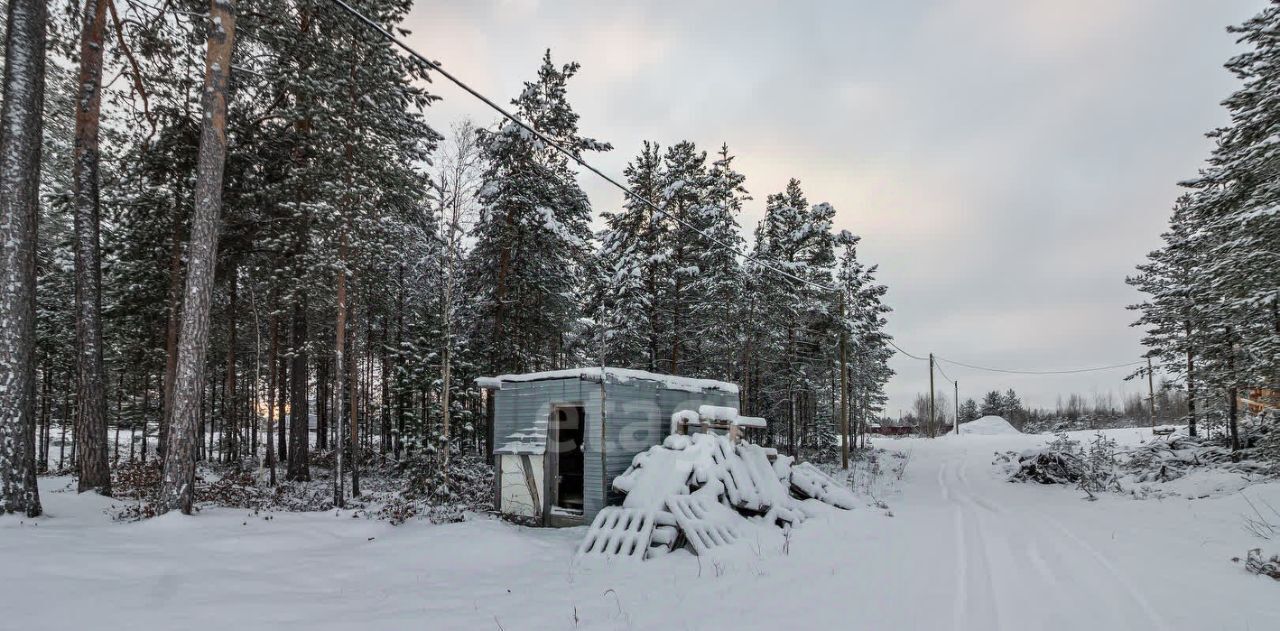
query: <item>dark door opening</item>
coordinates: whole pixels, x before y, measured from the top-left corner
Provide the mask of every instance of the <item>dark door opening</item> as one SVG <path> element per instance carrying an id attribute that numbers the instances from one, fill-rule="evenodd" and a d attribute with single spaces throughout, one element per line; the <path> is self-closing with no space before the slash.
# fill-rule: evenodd
<path id="1" fill-rule="evenodd" d="M 553 507 L 575 511 L 583 510 L 584 490 L 584 466 L 585 460 L 583 452 L 584 424 L 585 412 L 582 406 L 566 406 L 555 408 L 552 413 L 553 452 L 551 476 L 554 486 Z"/>

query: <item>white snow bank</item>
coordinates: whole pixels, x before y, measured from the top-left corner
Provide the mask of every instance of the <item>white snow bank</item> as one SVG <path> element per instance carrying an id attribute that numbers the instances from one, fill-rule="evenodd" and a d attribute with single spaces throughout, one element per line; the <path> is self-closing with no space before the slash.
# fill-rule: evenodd
<path id="1" fill-rule="evenodd" d="M 530 373 L 501 375 L 496 377 L 482 377 L 475 380 L 478 386 L 484 388 L 500 388 L 505 383 L 529 382 L 553 379 L 575 378 L 597 382 L 601 380 L 602 369 L 610 383 L 625 383 L 632 380 L 640 380 L 656 382 L 666 389 L 693 392 L 716 390 L 737 395 L 739 390 L 736 384 L 715 380 L 690 378 L 631 369 L 588 367 L 561 370 Z"/>
<path id="2" fill-rule="evenodd" d="M 985 435 L 1015 435 L 1021 433 L 1006 420 L 999 416 L 989 415 L 960 425 L 960 431 L 962 434 Z"/>

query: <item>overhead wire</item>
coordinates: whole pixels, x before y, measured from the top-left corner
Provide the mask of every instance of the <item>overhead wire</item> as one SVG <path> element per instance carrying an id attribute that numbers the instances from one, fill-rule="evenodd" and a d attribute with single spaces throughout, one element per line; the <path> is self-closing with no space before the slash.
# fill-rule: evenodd
<path id="1" fill-rule="evenodd" d="M 612 185 L 628 196 L 713 243 L 721 246 L 764 268 L 801 283 L 824 291 L 835 292 L 840 290 L 792 273 L 782 268 L 771 265 L 733 244 L 727 243 L 690 224 L 681 218 L 670 213 L 662 207 L 606 174 L 575 153 L 523 121 L 443 68 L 440 64 L 426 58 L 376 22 L 362 14 L 343 0 L 331 0 L 336 4 L 415 58 L 488 106 L 524 130 L 535 136 L 545 144 Z"/>
<path id="2" fill-rule="evenodd" d="M 934 366 L 938 371 L 944 380 L 954 385 L 957 383 L 947 375 L 939 363 L 935 360 Z M 934 359 L 936 360 L 936 355 Z"/>
<path id="3" fill-rule="evenodd" d="M 1078 369 L 1058 370 L 1014 370 L 981 366 L 949 359 L 935 355 L 935 360 L 946 362 L 954 365 L 977 370 L 1009 374 L 1040 375 L 1050 375 L 1073 374 L 1102 371 L 1123 368 L 1145 363 L 1145 359 L 1105 366 Z"/>
<path id="4" fill-rule="evenodd" d="M 332 0 L 332 2 L 425 65 L 450 81 L 553 149 L 610 184 L 631 198 L 641 203 L 685 228 L 763 268 L 805 285 L 828 292 L 838 292 L 840 289 L 798 275 L 760 259 L 734 244 L 724 242 L 675 215 L 606 174 L 575 153 L 528 124 L 445 69 L 438 63 L 428 59 L 378 23 L 366 16 L 343 0 Z M 1048 375 L 1059 374 L 1073 374 L 1113 369 L 1131 366 L 1143 362 L 1139 361 L 1093 368 L 1055 371 L 1024 371 L 985 367 L 947 359 L 935 355 L 935 363 L 942 361 L 971 369 L 1010 374 Z M 905 351 L 891 339 L 886 337 L 886 341 L 899 352 L 913 360 L 924 361 L 929 360 Z M 954 383 L 944 372 L 943 377 Z"/>
<path id="5" fill-rule="evenodd" d="M 912 359 L 923 361 L 928 361 L 927 358 L 917 356 L 908 352 L 904 350 L 893 341 L 892 338 L 886 337 L 885 340 L 894 348 L 904 355 Z"/>

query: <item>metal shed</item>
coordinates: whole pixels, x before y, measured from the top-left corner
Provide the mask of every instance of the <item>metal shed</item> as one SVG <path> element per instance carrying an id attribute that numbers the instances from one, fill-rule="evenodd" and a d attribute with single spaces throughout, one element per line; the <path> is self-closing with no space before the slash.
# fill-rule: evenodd
<path id="1" fill-rule="evenodd" d="M 738 408 L 738 386 L 727 382 L 679 377 L 628 369 L 608 368 L 584 368 L 476 379 L 479 386 L 489 390 L 493 399 L 492 420 L 496 509 L 503 514 L 546 526 L 566 526 L 587 523 L 605 506 L 618 500 L 611 486 L 613 478 L 624 472 L 636 454 L 662 442 L 669 433 L 672 413 L 683 410 L 697 410 L 702 404 Z"/>

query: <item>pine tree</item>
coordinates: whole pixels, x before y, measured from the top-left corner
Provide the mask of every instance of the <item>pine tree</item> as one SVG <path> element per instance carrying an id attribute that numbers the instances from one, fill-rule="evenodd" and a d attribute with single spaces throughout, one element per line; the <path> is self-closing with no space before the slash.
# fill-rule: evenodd
<path id="1" fill-rule="evenodd" d="M 212 0 L 208 36 L 203 118 L 196 185 L 196 204 L 192 219 L 192 231 L 174 390 L 173 414 L 166 454 L 162 484 L 157 509 L 162 512 L 176 509 L 191 515 L 194 500 L 196 425 L 209 331 L 209 307 L 214 281 L 213 274 L 218 245 L 218 226 L 221 209 L 226 140 L 226 126 L 228 87 L 235 38 L 236 14 L 232 0 Z"/>
<path id="2" fill-rule="evenodd" d="M 1194 190 L 1176 203 L 1163 247 L 1152 253 L 1129 282 L 1150 296 L 1134 308 L 1143 313 L 1135 324 L 1146 329 L 1144 340 L 1166 371 L 1182 375 L 1188 390 L 1192 423 L 1201 403 L 1225 409 L 1233 448 L 1239 448 L 1238 424 L 1240 392 L 1250 388 L 1273 388 L 1280 383 L 1280 291 L 1275 272 L 1280 263 L 1280 216 L 1275 210 L 1280 199 L 1271 183 L 1278 173 L 1274 159 L 1276 114 L 1273 105 L 1280 76 L 1279 45 L 1273 35 L 1280 26 L 1280 4 L 1273 3 L 1252 19 L 1230 29 L 1249 49 L 1229 61 L 1226 66 L 1241 82 L 1241 87 L 1223 102 L 1231 117 L 1230 124 L 1209 134 L 1216 144 L 1207 168 L 1195 179 L 1184 183 Z"/>
<path id="3" fill-rule="evenodd" d="M 662 305 L 668 323 L 666 345 L 665 370 L 671 374 L 681 374 L 693 360 L 691 348 L 696 336 L 696 327 L 691 314 L 693 303 L 703 297 L 693 294 L 693 286 L 702 272 L 696 260 L 708 245 L 702 235 L 688 227 L 702 211 L 707 185 L 706 154 L 689 141 L 682 141 L 668 148 L 664 155 L 664 185 L 660 203 L 671 222 L 670 233 L 666 248 L 670 263 L 671 282 L 667 296 Z"/>
<path id="4" fill-rule="evenodd" d="M 0 110 L 0 287 L 0 514 L 22 512 L 34 518 L 42 513 L 36 481 L 35 342 L 36 251 L 44 95 L 46 3 L 28 0 L 10 0 L 6 13 L 3 104 Z"/>
<path id="5" fill-rule="evenodd" d="M 479 198 L 482 210 L 474 231 L 475 243 L 467 263 L 467 285 L 475 300 L 473 346 L 491 373 L 515 372 L 563 366 L 566 359 L 565 333 L 572 330 L 581 314 L 582 293 L 592 252 L 588 200 L 576 182 L 569 160 L 512 122 L 508 121 L 482 135 L 482 151 L 487 165 Z M 521 94 L 512 102 L 517 116 L 573 154 L 611 149 L 610 145 L 578 135 L 578 116 L 567 101 L 567 82 L 580 68 L 575 62 L 556 67 L 547 50 L 535 81 L 527 82 Z"/>
<path id="6" fill-rule="evenodd" d="M 107 0 L 86 0 L 82 16 L 79 87 L 74 168 L 75 266 L 77 389 L 77 441 L 80 447 L 78 490 L 82 492 L 92 489 L 109 496 L 111 478 L 107 460 L 106 443 L 107 437 L 105 387 L 103 369 L 100 233 L 99 166 L 99 128 Z"/>
<path id="7" fill-rule="evenodd" d="M 1013 423 L 1020 424 L 1023 417 L 1023 411 L 1022 402 L 1014 390 L 1010 387 L 1001 398 L 1001 411 L 1000 416 Z"/>
<path id="8" fill-rule="evenodd" d="M 671 282 L 667 245 L 672 228 L 668 219 L 648 204 L 627 196 L 620 211 L 602 213 L 607 228 L 600 234 L 599 266 L 602 273 L 597 284 L 592 312 L 608 333 L 605 347 L 606 361 L 609 365 L 657 371 L 662 342 L 668 328 L 661 308 Z M 641 152 L 624 170 L 628 186 L 641 198 L 660 201 L 665 177 L 659 144 L 646 141 Z"/>
<path id="9" fill-rule="evenodd" d="M 1001 416 L 1004 411 L 1004 396 L 998 391 L 994 390 L 987 393 L 981 401 L 979 415 L 983 417 L 990 416 Z"/>
<path id="10" fill-rule="evenodd" d="M 702 204 L 691 214 L 690 220 L 695 229 L 692 260 L 699 271 L 688 287 L 694 301 L 689 310 L 690 333 L 695 351 L 689 374 L 711 378 L 726 378 L 731 375 L 742 337 L 741 320 L 738 314 L 745 282 L 737 254 L 743 243 L 737 218 L 745 202 L 751 199 L 744 186 L 745 177 L 734 169 L 727 145 L 722 145 L 706 177 Z"/>
<path id="11" fill-rule="evenodd" d="M 857 247 L 862 239 L 846 230 L 836 236 L 836 243 L 842 247 L 837 278 L 844 295 L 846 319 L 843 323 L 852 346 L 852 358 L 849 400 L 854 436 L 863 434 L 868 424 L 882 412 L 888 398 L 883 388 L 894 373 L 887 363 L 894 353 L 889 344 L 891 338 L 884 330 L 891 309 L 882 302 L 888 288 L 875 280 L 877 266 L 864 266 L 857 256 Z"/>

